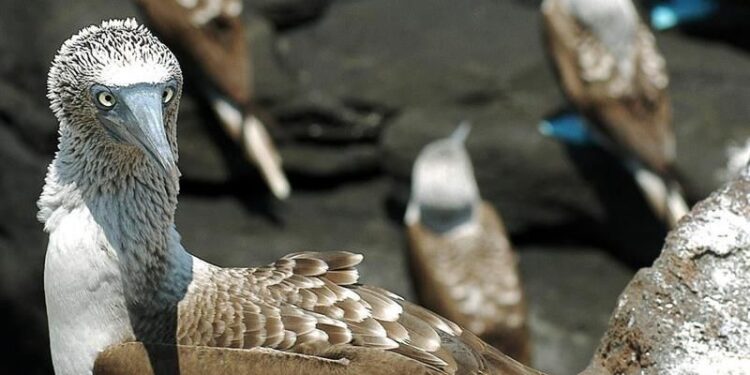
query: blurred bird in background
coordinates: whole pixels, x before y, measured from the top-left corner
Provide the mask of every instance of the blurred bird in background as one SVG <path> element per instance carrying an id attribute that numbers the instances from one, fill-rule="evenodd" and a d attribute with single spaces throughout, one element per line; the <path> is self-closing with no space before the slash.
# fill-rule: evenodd
<path id="1" fill-rule="evenodd" d="M 422 149 L 413 167 L 411 196 L 405 217 L 414 273 L 421 302 L 427 306 L 470 330 L 515 359 L 530 364 L 530 345 L 526 322 L 527 310 L 515 256 L 502 221 L 490 203 L 482 201 L 474 175 L 472 164 L 464 144 L 470 130 L 468 123 L 462 123 L 450 137 L 432 142 Z"/>
<path id="2" fill-rule="evenodd" d="M 641 21 L 632 0 L 545 0 L 542 5 L 543 24 L 548 50 L 561 85 L 569 101 L 585 119 L 570 114 L 545 120 L 540 129 L 543 133 L 570 143 L 592 142 L 617 155 L 633 175 L 655 213 L 671 227 L 688 211 L 675 170 L 675 139 L 672 127 L 671 105 L 667 90 L 669 81 L 664 60 L 656 47 L 654 36 Z"/>
<path id="3" fill-rule="evenodd" d="M 148 19 L 152 29 L 179 55 L 189 73 L 200 77 L 200 87 L 224 130 L 232 140 L 239 143 L 245 152 L 245 157 L 257 166 L 273 194 L 280 200 L 289 197 L 291 188 L 282 168 L 282 162 L 273 141 L 264 124 L 258 117 L 252 101 L 252 68 L 244 24 L 240 18 L 243 7 L 241 0 L 134 0 L 140 7 Z"/>

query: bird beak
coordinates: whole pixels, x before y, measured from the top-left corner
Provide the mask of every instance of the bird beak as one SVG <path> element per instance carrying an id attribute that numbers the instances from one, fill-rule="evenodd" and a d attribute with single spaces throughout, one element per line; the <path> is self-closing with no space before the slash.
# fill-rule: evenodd
<path id="1" fill-rule="evenodd" d="M 163 88 L 157 85 L 149 85 L 145 84 L 114 89 L 118 102 L 114 109 L 99 114 L 101 119 L 109 133 L 118 141 L 131 144 L 137 146 L 155 162 L 168 175 L 173 175 L 176 168 L 175 158 L 167 138 L 164 122 L 162 95 Z"/>

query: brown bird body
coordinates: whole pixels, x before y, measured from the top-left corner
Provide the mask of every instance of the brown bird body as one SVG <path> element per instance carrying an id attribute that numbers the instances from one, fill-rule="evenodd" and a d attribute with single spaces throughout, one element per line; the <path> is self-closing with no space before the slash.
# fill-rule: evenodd
<path id="1" fill-rule="evenodd" d="M 241 18 L 242 4 L 241 0 L 134 0 L 140 7 L 157 33 L 188 65 L 198 68 L 193 72 L 202 77 L 201 87 L 225 131 L 232 139 L 243 146 L 248 159 L 257 165 L 272 191 L 278 198 L 283 199 L 289 195 L 290 187 L 281 167 L 281 159 L 264 124 L 253 111 L 257 110 L 252 102 L 252 65 L 243 22 Z"/>
<path id="2" fill-rule="evenodd" d="M 416 375 L 436 374 L 419 363 L 398 354 L 364 347 L 349 347 L 333 346 L 319 355 L 314 356 L 262 348 L 246 349 L 232 349 L 198 346 L 172 346 L 156 344 L 128 343 L 113 346 L 106 350 L 98 357 L 93 371 L 94 375 L 146 375 L 170 373 L 177 373 L 181 375 L 202 375 L 206 374 L 219 375 L 252 374 L 275 375 L 310 374 L 347 375 L 391 375 L 397 373 Z"/>
<path id="3" fill-rule="evenodd" d="M 672 225 L 688 211 L 674 174 L 675 150 L 675 139 L 672 127 L 671 104 L 667 90 L 669 81 L 664 59 L 656 47 L 654 36 L 640 19 L 631 0 L 545 0 L 542 5 L 544 35 L 548 51 L 564 92 L 571 103 L 594 124 L 598 141 L 625 160 L 655 211 Z"/>
<path id="4" fill-rule="evenodd" d="M 422 375 L 439 375 L 440 373 L 402 355 L 373 348 L 349 346 L 332 346 L 319 355 L 310 355 L 286 352 L 265 348 L 243 349 L 232 349 L 196 346 L 127 343 L 113 346 L 106 350 L 98 357 L 93 371 L 94 375 L 146 375 L 172 373 L 183 375 L 201 375 L 205 374 L 222 375 L 249 374 L 278 375 L 308 374 L 323 375 L 388 375 L 399 374 Z M 508 363 L 507 366 L 501 365 L 497 371 L 501 374 L 528 374 L 528 370 L 521 368 L 517 363 Z"/>
<path id="5" fill-rule="evenodd" d="M 437 233 L 418 223 L 407 226 L 412 260 L 421 300 L 425 305 L 476 334 L 508 355 L 524 363 L 529 363 L 531 355 L 526 320 L 527 309 L 517 269 L 517 262 L 501 220 L 490 204 L 484 201 L 480 207 L 478 225 L 473 228 L 451 234 Z"/>
<path id="6" fill-rule="evenodd" d="M 403 373 L 397 366 L 421 370 L 428 374 L 535 374 L 448 320 L 380 288 L 357 284 L 357 266 L 362 259 L 361 255 L 344 252 L 326 253 L 307 252 L 289 255 L 266 267 L 252 268 L 221 268 L 196 260 L 193 279 L 178 306 L 176 340 L 179 345 L 236 348 L 269 348 L 325 358 L 333 351 L 356 347 L 370 348 L 372 351 L 359 351 L 370 361 L 387 358 L 383 363 L 393 373 Z"/>

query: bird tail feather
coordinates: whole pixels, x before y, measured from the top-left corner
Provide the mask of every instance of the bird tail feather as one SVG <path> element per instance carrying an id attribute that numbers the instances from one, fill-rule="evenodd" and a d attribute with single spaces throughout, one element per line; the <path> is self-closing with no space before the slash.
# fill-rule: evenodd
<path id="1" fill-rule="evenodd" d="M 255 116 L 248 114 L 244 114 L 242 110 L 222 97 L 215 95 L 212 99 L 213 109 L 225 131 L 234 141 L 241 143 L 247 159 L 256 164 L 260 170 L 262 176 L 272 192 L 278 199 L 285 200 L 290 194 L 291 190 L 290 185 L 282 169 L 280 156 L 275 148 L 274 144 L 263 123 Z"/>
<path id="2" fill-rule="evenodd" d="M 290 194 L 291 188 L 282 168 L 281 159 L 276 149 L 270 136 L 262 122 L 256 117 L 252 115 L 247 115 L 244 120 L 242 128 L 242 141 L 247 157 L 258 165 L 262 175 L 272 192 L 277 198 L 282 200 L 287 198 Z"/>
<path id="3" fill-rule="evenodd" d="M 680 187 L 677 181 L 665 178 L 647 169 L 640 163 L 633 161 L 628 163 L 628 167 L 632 172 L 638 186 L 642 190 L 647 201 L 656 215 L 663 219 L 670 228 L 674 228 L 679 220 L 689 212 L 689 207 L 683 195 Z"/>
<path id="4" fill-rule="evenodd" d="M 213 95 L 211 102 L 214 111 L 226 133 L 235 141 L 239 140 L 242 126 L 242 111 L 223 97 L 217 95 Z"/>

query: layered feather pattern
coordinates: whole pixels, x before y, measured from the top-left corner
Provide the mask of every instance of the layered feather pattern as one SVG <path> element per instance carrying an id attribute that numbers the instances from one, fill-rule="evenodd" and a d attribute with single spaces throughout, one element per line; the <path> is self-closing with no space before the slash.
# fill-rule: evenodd
<path id="1" fill-rule="evenodd" d="M 463 330 L 455 324 L 390 292 L 376 287 L 357 284 L 358 274 L 356 267 L 362 260 L 362 255 L 342 251 L 325 253 L 305 252 L 290 254 L 268 266 L 255 268 L 223 268 L 207 265 L 200 273 L 196 273 L 185 297 L 179 305 L 179 319 L 177 336 L 179 344 L 243 348 L 264 347 L 310 354 L 322 353 L 333 345 L 353 345 L 393 351 L 419 362 L 439 373 L 494 373 L 493 362 L 499 361 L 508 366 L 520 366 Z"/>

